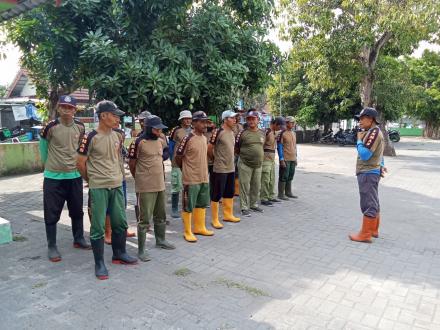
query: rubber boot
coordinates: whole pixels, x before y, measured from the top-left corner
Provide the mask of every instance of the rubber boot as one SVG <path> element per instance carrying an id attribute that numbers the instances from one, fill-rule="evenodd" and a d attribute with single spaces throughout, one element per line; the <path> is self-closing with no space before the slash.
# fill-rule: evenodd
<path id="1" fill-rule="evenodd" d="M 182 211 L 182 217 L 184 228 L 184 237 L 186 241 L 191 242 L 196 242 L 197 240 L 196 236 L 194 236 L 194 235 L 191 228 L 191 223 L 192 213 Z"/>
<path id="2" fill-rule="evenodd" d="M 72 231 L 74 240 L 73 244 L 74 248 L 89 250 L 91 249 L 91 245 L 87 243 L 84 237 L 83 222 L 83 217 L 77 217 L 79 218 L 72 219 Z"/>
<path id="3" fill-rule="evenodd" d="M 197 235 L 209 236 L 213 236 L 215 232 L 208 230 L 207 230 L 205 222 L 206 214 L 206 209 L 204 208 L 195 208 L 193 209 L 194 219 L 194 228 L 193 233 Z"/>
<path id="4" fill-rule="evenodd" d="M 146 228 L 140 228 L 139 224 L 138 227 L 138 257 L 141 261 L 146 262 L 150 261 L 151 259 L 148 253 L 145 249 L 146 236 L 147 232 Z"/>
<path id="5" fill-rule="evenodd" d="M 58 262 L 62 260 L 61 255 L 57 248 L 56 242 L 57 226 L 56 224 L 52 225 L 47 225 L 46 223 L 46 233 L 48 245 L 48 259 L 52 262 Z"/>
<path id="6" fill-rule="evenodd" d="M 156 241 L 156 247 L 168 250 L 172 250 L 175 249 L 175 246 L 166 240 L 165 236 L 166 234 L 166 225 L 165 221 L 163 222 L 155 223 L 154 226 L 154 230 Z"/>
<path id="7" fill-rule="evenodd" d="M 104 239 L 100 238 L 102 239 L 96 240 L 91 240 L 91 244 L 94 256 L 95 264 L 95 275 L 98 279 L 102 280 L 106 280 L 109 277 L 107 268 L 106 268 L 103 257 L 104 255 Z"/>
<path id="8" fill-rule="evenodd" d="M 178 218 L 180 217 L 179 212 L 179 194 L 178 192 L 176 193 L 172 193 L 172 218 Z"/>
<path id="9" fill-rule="evenodd" d="M 285 183 L 285 193 L 286 197 L 295 199 L 298 198 L 296 195 L 293 195 L 292 190 L 292 180 L 290 180 Z"/>
<path id="10" fill-rule="evenodd" d="M 219 202 L 217 202 L 211 201 L 211 224 L 214 228 L 218 229 L 222 229 L 223 228 L 223 224 L 219 221 L 218 211 L 219 207 Z"/>
<path id="11" fill-rule="evenodd" d="M 379 237 L 379 231 L 378 233 L 380 222 L 380 213 L 377 213 L 375 223 L 375 227 L 372 234 L 372 237 L 377 238 Z"/>
<path id="12" fill-rule="evenodd" d="M 110 218 L 107 214 L 105 222 L 105 235 L 104 240 L 106 244 L 111 245 L 112 243 L 112 232 L 111 227 Z"/>
<path id="13" fill-rule="evenodd" d="M 361 231 L 357 234 L 350 234 L 349 237 L 352 241 L 369 243 L 373 242 L 371 240 L 372 234 L 375 228 L 376 224 L 375 218 L 372 218 L 364 215 L 363 217 L 363 221 Z"/>
<path id="14" fill-rule="evenodd" d="M 239 196 L 239 180 L 240 179 L 236 178 L 235 179 L 234 185 L 235 183 L 234 190 L 234 196 Z"/>
<path id="15" fill-rule="evenodd" d="M 112 246 L 113 252 L 112 263 L 115 264 L 125 264 L 129 265 L 133 264 L 137 264 L 138 261 L 137 258 L 131 256 L 127 254 L 126 249 L 126 231 L 124 231 L 120 233 L 116 233 L 112 230 Z"/>
<path id="16" fill-rule="evenodd" d="M 281 181 L 279 181 L 278 184 L 278 199 L 286 201 L 286 200 L 290 200 L 285 196 L 285 189 L 286 183 Z"/>
<path id="17" fill-rule="evenodd" d="M 233 222 L 235 223 L 240 222 L 240 218 L 234 216 L 233 213 L 233 199 L 231 198 L 223 198 L 223 220 L 227 222 Z"/>

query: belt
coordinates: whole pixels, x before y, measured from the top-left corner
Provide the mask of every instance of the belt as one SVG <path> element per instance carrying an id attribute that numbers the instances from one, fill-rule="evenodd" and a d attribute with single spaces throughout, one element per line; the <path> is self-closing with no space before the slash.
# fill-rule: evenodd
<path id="1" fill-rule="evenodd" d="M 269 149 L 264 149 L 264 152 L 273 153 L 275 153 L 275 150 Z"/>

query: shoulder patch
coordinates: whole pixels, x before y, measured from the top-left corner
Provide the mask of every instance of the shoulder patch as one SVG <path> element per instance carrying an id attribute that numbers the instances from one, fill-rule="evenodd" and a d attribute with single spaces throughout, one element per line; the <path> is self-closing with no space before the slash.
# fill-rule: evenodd
<path id="1" fill-rule="evenodd" d="M 240 130 L 237 135 L 235 139 L 235 149 L 238 150 L 240 149 L 241 141 L 241 137 L 242 135 L 245 130 Z"/>
<path id="2" fill-rule="evenodd" d="M 223 132 L 223 128 L 219 128 L 214 130 L 209 142 L 211 144 L 215 145 L 217 142 L 219 136 L 221 132 L 222 130 Z"/>
<path id="3" fill-rule="evenodd" d="M 266 137 L 272 132 L 271 128 L 267 128 L 265 133 Z"/>
<path id="4" fill-rule="evenodd" d="M 51 128 L 55 127 L 59 122 L 58 119 L 56 119 L 49 122 L 41 129 L 40 134 L 41 137 L 46 139 Z"/>
<path id="5" fill-rule="evenodd" d="M 280 143 L 281 143 L 282 137 L 284 133 L 286 130 L 281 130 L 277 137 L 277 142 Z"/>
<path id="6" fill-rule="evenodd" d="M 365 147 L 369 149 L 373 146 L 374 143 L 377 139 L 379 135 L 379 131 L 380 132 L 378 127 L 375 127 L 374 129 L 370 131 L 368 135 L 366 136 Z"/>
<path id="7" fill-rule="evenodd" d="M 191 133 L 187 135 L 186 135 L 182 140 L 177 149 L 176 154 L 176 155 L 183 156 L 184 154 L 184 152 L 187 146 L 189 141 L 194 135 L 195 134 Z"/>
<path id="8" fill-rule="evenodd" d="M 97 131 L 93 130 L 89 133 L 84 135 L 80 143 L 79 147 L 77 151 L 79 154 L 86 155 L 88 154 L 90 144 L 92 139 L 97 133 Z"/>
<path id="9" fill-rule="evenodd" d="M 182 127 L 179 126 L 177 126 L 173 128 L 170 132 L 169 138 L 172 140 L 174 140 L 174 135 L 175 137 L 176 131 L 180 128 Z"/>
<path id="10" fill-rule="evenodd" d="M 128 157 L 130 159 L 137 159 L 138 151 L 138 147 L 141 142 L 144 138 L 143 136 L 139 136 L 131 143 L 129 148 Z"/>

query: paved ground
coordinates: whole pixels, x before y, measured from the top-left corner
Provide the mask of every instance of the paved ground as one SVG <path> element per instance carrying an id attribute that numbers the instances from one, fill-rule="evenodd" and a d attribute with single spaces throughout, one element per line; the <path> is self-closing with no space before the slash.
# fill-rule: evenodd
<path id="1" fill-rule="evenodd" d="M 152 236 L 149 241 L 153 261 L 129 267 L 110 265 L 111 249 L 106 246 L 106 258 L 111 278 L 107 281 L 99 281 L 94 278 L 92 253 L 72 249 L 68 216 L 64 213 L 59 236 L 59 247 L 63 255 L 63 262 L 54 264 L 47 261 L 42 211 L 41 174 L 0 179 L 0 216 L 11 220 L 16 241 L 0 247 L 0 329 L 271 329 L 440 329 L 440 173 L 440 143 L 415 139 L 404 139 L 398 146 L 398 158 L 385 159 L 391 174 L 381 183 L 382 212 L 383 222 L 381 237 L 372 244 L 352 243 L 347 238 L 347 233 L 358 229 L 360 222 L 356 181 L 354 175 L 354 148 L 300 145 L 301 160 L 295 181 L 300 200 L 285 203 L 277 209 L 267 209 L 264 214 L 245 219 L 240 224 L 227 224 L 211 238 L 200 238 L 197 244 L 183 242 L 181 221 L 171 221 L 168 236 L 178 247 L 174 252 L 154 249 Z M 128 211 L 130 222 L 134 226 L 134 212 L 131 206 Z M 132 240 L 129 248 L 133 254 L 136 250 L 136 240 Z M 132 192 L 129 197 L 132 203 L 135 197 Z"/>

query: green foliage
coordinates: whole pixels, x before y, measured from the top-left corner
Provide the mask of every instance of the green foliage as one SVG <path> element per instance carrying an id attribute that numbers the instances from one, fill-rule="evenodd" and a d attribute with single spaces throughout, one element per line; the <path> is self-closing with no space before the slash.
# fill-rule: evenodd
<path id="1" fill-rule="evenodd" d="M 185 108 L 197 108 L 213 113 L 233 105 L 244 91 L 257 94 L 264 90 L 272 79 L 273 61 L 277 53 L 277 46 L 265 40 L 273 9 L 272 1 L 255 0 L 251 1 L 217 1 L 211 0 L 197 3 L 189 0 L 141 0 L 137 1 L 123 0 L 65 0 L 60 8 L 46 5 L 9 24 L 8 29 L 12 39 L 23 52 L 23 65 L 30 71 L 39 91 L 39 96 L 46 96 L 48 91 L 58 87 L 68 90 L 81 86 L 87 88 L 96 99 L 108 98 L 113 100 L 125 111 L 136 113 L 146 108 L 167 118 L 175 117 L 176 113 Z"/>
<path id="2" fill-rule="evenodd" d="M 408 108 L 407 113 L 411 116 L 425 121 L 426 125 L 425 136 L 440 138 L 440 54 L 429 51 L 425 51 L 420 59 L 406 58 L 406 61 L 409 68 L 410 76 L 413 86 L 413 97 L 412 102 Z"/>
<path id="3" fill-rule="evenodd" d="M 5 97 L 7 93 L 7 87 L 3 85 L 0 85 L 0 98 Z"/>

